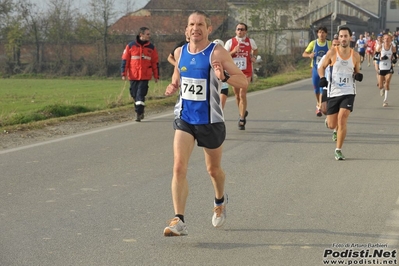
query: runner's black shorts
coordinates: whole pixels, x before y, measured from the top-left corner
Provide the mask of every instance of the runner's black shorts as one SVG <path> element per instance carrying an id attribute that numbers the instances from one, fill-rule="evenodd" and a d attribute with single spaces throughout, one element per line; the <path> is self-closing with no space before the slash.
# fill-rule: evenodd
<path id="1" fill-rule="evenodd" d="M 388 74 L 394 74 L 394 71 L 392 66 L 389 70 L 379 70 L 378 75 L 382 76 L 386 76 Z"/>
<path id="2" fill-rule="evenodd" d="M 181 130 L 190 134 L 197 140 L 197 144 L 199 147 L 203 147 L 211 149 L 216 149 L 222 145 L 226 137 L 226 130 L 224 122 L 210 124 L 198 125 L 194 125 L 190 124 L 179 118 L 175 118 L 173 125 L 174 130 Z"/>
<path id="3" fill-rule="evenodd" d="M 331 115 L 339 112 L 339 109 L 343 108 L 346 109 L 350 110 L 352 113 L 355 97 L 354 93 L 349 95 L 345 95 L 334 97 L 332 97 L 328 98 L 327 105 L 327 115 Z"/>

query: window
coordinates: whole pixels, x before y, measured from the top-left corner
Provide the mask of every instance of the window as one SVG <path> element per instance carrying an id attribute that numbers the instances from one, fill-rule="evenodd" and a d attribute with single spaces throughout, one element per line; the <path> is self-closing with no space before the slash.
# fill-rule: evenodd
<path id="1" fill-rule="evenodd" d="M 283 15 L 281 16 L 280 17 L 280 28 L 287 28 L 288 24 L 288 16 L 284 15 Z"/>
<path id="2" fill-rule="evenodd" d="M 252 15 L 250 19 L 252 28 L 257 28 L 258 30 L 260 26 L 259 17 L 259 16 Z"/>
<path id="3" fill-rule="evenodd" d="M 390 9 L 397 9 L 397 1 L 395 0 L 391 0 L 390 3 Z"/>

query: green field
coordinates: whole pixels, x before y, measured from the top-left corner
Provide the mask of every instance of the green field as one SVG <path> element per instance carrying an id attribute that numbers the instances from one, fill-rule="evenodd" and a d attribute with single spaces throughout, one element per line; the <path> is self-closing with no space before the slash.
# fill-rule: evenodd
<path id="1" fill-rule="evenodd" d="M 34 110 L 38 110 L 46 106 L 54 104 L 65 105 L 78 105 L 87 107 L 91 109 L 104 109 L 109 107 L 119 101 L 123 104 L 130 101 L 129 90 L 129 82 L 114 79 L 106 80 L 74 80 L 52 79 L 0 79 L 0 103 L 3 115 L 15 112 L 22 113 Z M 150 88 L 149 96 L 162 95 L 167 82 L 163 85 L 150 82 Z"/>
<path id="2" fill-rule="evenodd" d="M 0 104 L 1 108 L 0 117 L 0 126 L 4 126 L 30 122 L 32 121 L 55 117 L 72 115 L 77 113 L 97 111 L 132 104 L 132 100 L 129 93 L 129 82 L 113 79 L 100 80 L 74 79 L 0 79 Z M 162 97 L 169 81 L 163 81 L 156 83 L 151 81 L 148 96 L 149 100 Z"/>
<path id="3" fill-rule="evenodd" d="M 46 120 L 52 118 L 73 116 L 73 115 L 104 110 L 117 110 L 133 104 L 132 100 L 129 93 L 129 83 L 119 79 L 21 79 L 14 78 L 10 79 L 0 79 L 0 128 L 22 124 L 28 124 L 32 122 Z M 249 91 L 261 90 L 285 84 L 310 77 L 310 70 L 308 64 L 299 66 L 297 69 L 288 69 L 285 73 L 266 78 L 260 78 L 250 85 Z M 147 98 L 147 106 L 162 105 L 172 105 L 175 101 L 176 97 L 164 98 L 164 91 L 170 80 L 163 80 L 157 83 L 151 80 L 149 92 Z"/>

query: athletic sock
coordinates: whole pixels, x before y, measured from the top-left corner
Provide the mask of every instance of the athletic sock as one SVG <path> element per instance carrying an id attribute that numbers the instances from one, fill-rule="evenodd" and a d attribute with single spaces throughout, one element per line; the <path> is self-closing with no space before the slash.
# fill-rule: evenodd
<path id="1" fill-rule="evenodd" d="M 177 217 L 184 223 L 185 222 L 184 219 L 184 215 L 178 214 L 176 214 L 175 217 Z"/>
<path id="2" fill-rule="evenodd" d="M 216 205 L 220 205 L 223 204 L 224 200 L 224 196 L 220 199 L 215 198 L 215 203 Z"/>
<path id="3" fill-rule="evenodd" d="M 387 93 L 388 95 L 388 90 L 385 90 L 384 102 L 387 101 L 387 95 L 388 97 Z"/>

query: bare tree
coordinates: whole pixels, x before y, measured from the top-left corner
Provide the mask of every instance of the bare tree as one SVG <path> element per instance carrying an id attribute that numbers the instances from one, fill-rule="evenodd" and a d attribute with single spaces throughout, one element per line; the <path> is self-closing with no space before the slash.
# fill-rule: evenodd
<path id="1" fill-rule="evenodd" d="M 257 0 L 255 4 L 252 8 L 251 14 L 249 18 L 253 27 L 263 32 L 266 50 L 267 53 L 276 53 L 280 44 L 285 39 L 280 36 L 285 29 L 289 28 L 291 23 L 289 19 L 296 16 L 302 10 L 298 4 L 299 1 L 294 2 L 287 0 Z"/>
<path id="2" fill-rule="evenodd" d="M 35 72 L 41 72 L 42 67 L 41 56 L 41 52 L 43 43 L 44 35 L 44 29 L 46 22 L 43 12 L 40 12 L 38 7 L 34 4 L 27 0 L 19 0 L 17 4 L 17 9 L 24 24 L 25 37 L 25 43 L 34 43 L 34 49 L 33 56 L 34 60 L 31 65 Z"/>
<path id="3" fill-rule="evenodd" d="M 72 9 L 71 0 L 50 0 L 48 14 L 48 25 L 46 29 L 46 34 L 47 42 L 54 50 L 52 54 L 55 58 L 55 63 L 52 67 L 52 70 L 62 74 L 66 74 L 69 75 L 71 70 L 71 65 L 73 58 L 73 53 L 72 44 L 76 42 L 74 31 L 77 11 Z"/>
<path id="4" fill-rule="evenodd" d="M 10 0 L 0 0 L 0 28 L 1 38 L 5 44 L 6 58 L 3 66 L 6 72 L 13 73 L 20 71 L 20 60 L 21 50 L 23 35 L 23 27 L 20 18 L 16 12 L 16 7 L 14 3 Z"/>
<path id="5" fill-rule="evenodd" d="M 124 4 L 125 13 L 123 13 L 123 15 L 126 14 L 133 12 L 135 9 L 135 5 L 137 1 L 133 0 L 124 0 L 123 4 Z"/>
<path id="6" fill-rule="evenodd" d="M 7 20 L 11 13 L 13 9 L 13 1 L 11 0 L 0 0 L 0 30 L 6 26 L 6 24 Z"/>
<path id="7" fill-rule="evenodd" d="M 108 75 L 108 52 L 109 32 L 108 30 L 111 25 L 111 22 L 114 18 L 116 14 L 115 7 L 115 0 L 91 0 L 89 4 L 90 6 L 90 12 L 87 16 L 86 23 L 95 31 L 101 36 L 101 44 L 102 49 L 99 50 L 101 58 L 102 64 L 102 70 L 100 74 Z"/>

